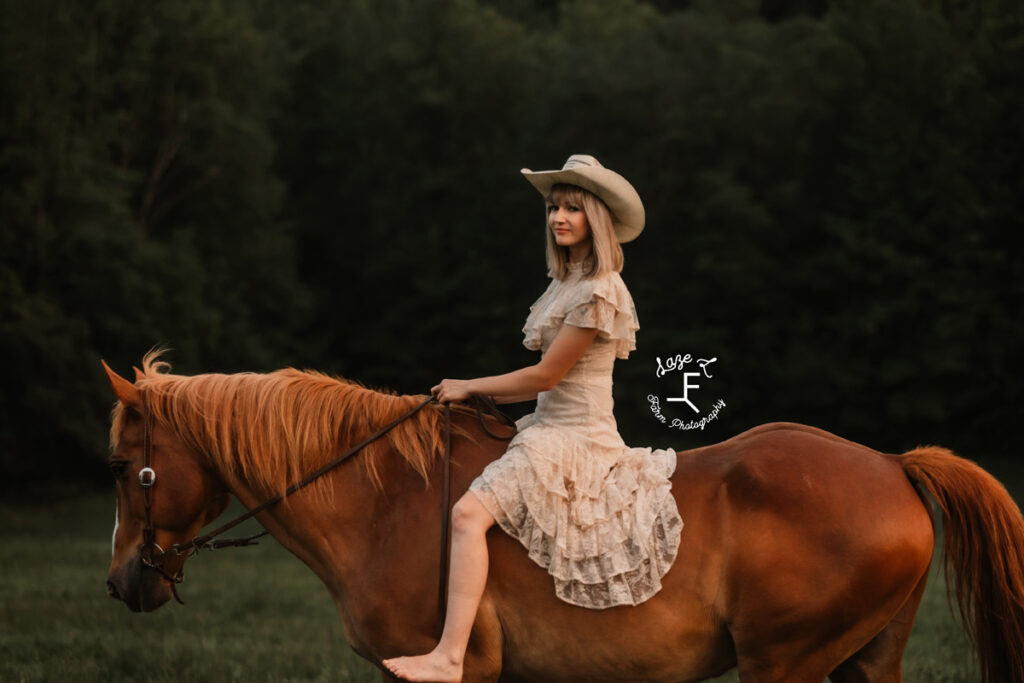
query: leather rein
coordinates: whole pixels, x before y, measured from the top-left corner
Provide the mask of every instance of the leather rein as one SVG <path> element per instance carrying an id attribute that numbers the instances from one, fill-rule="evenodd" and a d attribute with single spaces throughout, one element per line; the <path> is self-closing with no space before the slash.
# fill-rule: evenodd
<path id="1" fill-rule="evenodd" d="M 166 555 L 187 556 L 198 554 L 201 549 L 215 549 L 256 545 L 257 539 L 269 533 L 265 530 L 247 537 L 215 540 L 220 535 L 278 503 L 286 497 L 300 490 L 335 468 L 437 399 L 431 396 L 406 413 L 385 425 L 332 460 L 290 486 L 283 492 L 272 497 L 225 524 L 210 532 L 164 550 L 155 540 L 155 528 L 152 517 L 152 490 L 158 477 L 152 466 L 153 417 L 145 392 L 142 396 L 144 430 L 143 467 L 137 476 L 144 493 L 145 525 L 139 549 L 142 565 L 153 569 L 170 582 L 173 596 L 179 603 L 184 604 L 175 587 L 184 581 L 183 566 L 170 574 L 165 565 Z M 443 623 L 447 599 L 447 583 L 449 552 L 449 532 L 451 509 L 450 494 L 451 416 L 450 404 L 444 403 L 445 415 L 441 513 L 441 554 L 438 596 L 439 606 L 439 628 Z M 489 437 L 500 440 L 510 440 L 516 432 L 506 436 L 493 433 L 488 427 L 484 416 L 486 412 L 514 428 L 514 421 L 497 408 L 492 398 L 474 394 L 472 397 L 482 429 Z"/>

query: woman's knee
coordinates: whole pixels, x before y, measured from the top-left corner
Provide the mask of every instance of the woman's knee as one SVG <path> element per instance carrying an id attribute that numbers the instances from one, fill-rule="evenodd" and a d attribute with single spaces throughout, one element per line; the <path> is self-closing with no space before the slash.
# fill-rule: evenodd
<path id="1" fill-rule="evenodd" d="M 452 526 L 454 531 L 458 533 L 481 533 L 486 531 L 495 521 L 493 517 L 472 492 L 467 492 L 454 505 L 452 511 Z"/>

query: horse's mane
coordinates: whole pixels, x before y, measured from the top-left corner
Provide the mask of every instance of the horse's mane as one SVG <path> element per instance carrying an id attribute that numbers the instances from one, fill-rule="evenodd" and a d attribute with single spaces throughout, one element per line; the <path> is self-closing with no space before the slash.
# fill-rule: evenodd
<path id="1" fill-rule="evenodd" d="M 264 493 L 278 493 L 339 454 L 341 444 L 352 445 L 426 400 L 426 395 L 409 396 L 369 389 L 357 382 L 320 373 L 289 368 L 269 373 L 206 374 L 191 376 L 169 374 L 170 364 L 161 360 L 159 350 L 146 354 L 136 386 L 145 393 L 153 417 L 160 425 L 176 433 L 183 442 L 208 458 L 217 470 L 231 472 Z M 370 479 L 378 487 L 382 485 L 377 462 L 387 442 L 427 481 L 431 467 L 443 447 L 443 414 L 439 406 L 432 403 L 392 429 L 386 436 L 365 447 L 358 457 Z M 114 448 L 124 427 L 124 407 L 119 403 L 115 408 L 110 440 Z M 311 485 L 320 495 L 330 495 L 330 477 L 322 477 Z"/>

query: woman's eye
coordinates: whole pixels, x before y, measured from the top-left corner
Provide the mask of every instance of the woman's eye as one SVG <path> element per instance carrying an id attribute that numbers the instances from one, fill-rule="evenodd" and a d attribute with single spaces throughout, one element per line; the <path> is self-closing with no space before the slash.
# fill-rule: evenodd
<path id="1" fill-rule="evenodd" d="M 569 211 L 575 212 L 580 210 L 580 208 L 576 206 L 572 205 L 570 205 L 567 207 Z"/>
<path id="2" fill-rule="evenodd" d="M 127 470 L 128 466 L 128 462 L 118 461 L 109 463 L 109 468 L 115 479 L 121 478 Z"/>

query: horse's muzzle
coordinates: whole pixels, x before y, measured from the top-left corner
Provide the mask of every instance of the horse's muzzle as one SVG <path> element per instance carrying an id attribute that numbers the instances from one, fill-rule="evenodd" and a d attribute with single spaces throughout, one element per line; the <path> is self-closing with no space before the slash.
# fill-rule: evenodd
<path id="1" fill-rule="evenodd" d="M 106 584 L 107 592 L 110 597 L 123 601 L 132 612 L 149 612 L 155 610 L 172 598 L 173 593 L 170 585 L 158 572 L 145 568 L 142 563 L 140 557 L 137 555 L 123 565 L 110 571 Z"/>

